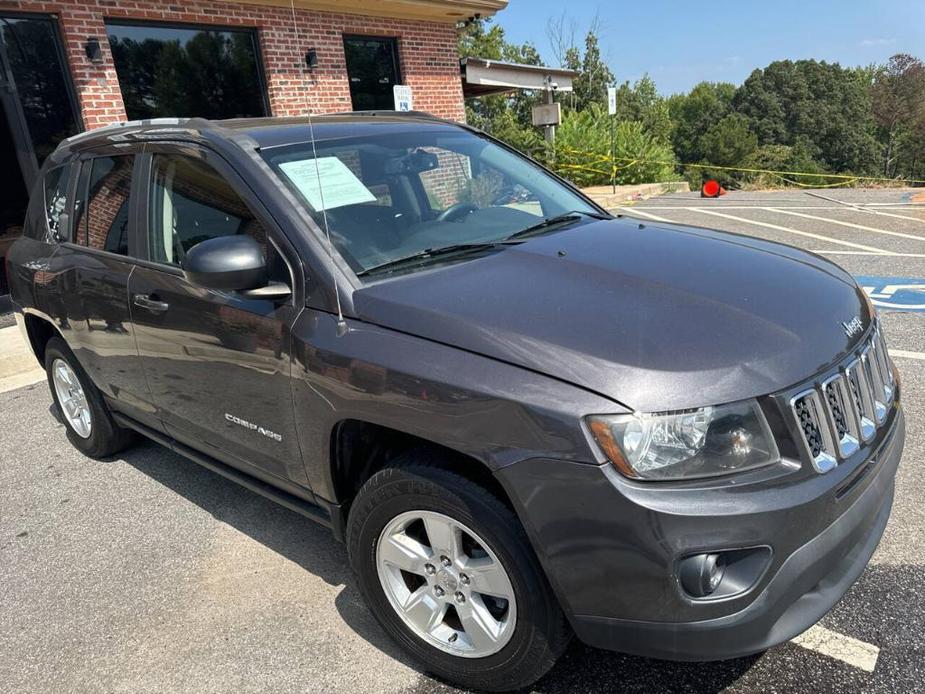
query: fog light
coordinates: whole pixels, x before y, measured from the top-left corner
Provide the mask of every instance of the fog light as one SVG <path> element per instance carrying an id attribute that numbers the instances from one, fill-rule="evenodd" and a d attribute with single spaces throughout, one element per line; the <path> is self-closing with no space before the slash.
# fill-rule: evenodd
<path id="1" fill-rule="evenodd" d="M 706 553 L 685 558 L 680 564 L 679 575 L 682 586 L 687 593 L 696 598 L 706 597 L 714 593 L 722 581 L 725 571 L 726 563 L 722 554 L 714 553 Z"/>

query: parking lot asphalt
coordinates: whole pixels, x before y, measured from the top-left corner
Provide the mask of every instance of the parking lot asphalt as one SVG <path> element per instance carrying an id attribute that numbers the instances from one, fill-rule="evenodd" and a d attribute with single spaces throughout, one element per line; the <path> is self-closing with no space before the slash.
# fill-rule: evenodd
<path id="1" fill-rule="evenodd" d="M 152 443 L 143 443 L 108 462 L 89 460 L 70 447 L 53 413 L 47 385 L 40 383 L 0 395 L 0 690 L 14 692 L 244 692 L 248 691 L 448 693 L 457 691 L 428 677 L 387 639 L 363 604 L 349 572 L 345 552 L 328 531 Z M 893 512 L 885 535 L 866 573 L 802 644 L 788 643 L 753 657 L 711 664 L 670 663 L 599 651 L 574 642 L 555 668 L 533 688 L 537 692 L 787 692 L 791 691 L 896 692 L 925 691 L 925 474 L 925 312 L 882 311 L 885 331 L 902 378 L 908 433 Z M 822 195 L 865 206 L 859 209 L 794 191 L 775 193 L 735 193 L 715 201 L 676 193 L 618 210 L 647 224 L 692 223 L 785 242 L 822 253 L 858 276 L 925 278 L 925 208 L 903 205 L 905 191 L 820 191 Z"/>

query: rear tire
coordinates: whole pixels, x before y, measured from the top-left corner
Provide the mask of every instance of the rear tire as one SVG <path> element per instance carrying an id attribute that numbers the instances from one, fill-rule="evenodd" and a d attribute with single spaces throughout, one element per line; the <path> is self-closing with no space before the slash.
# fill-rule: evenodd
<path id="1" fill-rule="evenodd" d="M 431 453 L 419 452 L 372 476 L 357 495 L 348 518 L 347 541 L 351 563 L 365 600 L 384 629 L 429 672 L 460 687 L 486 691 L 509 691 L 529 686 L 549 670 L 566 647 L 572 635 L 517 516 L 489 490 L 462 476 L 434 465 Z M 402 553 L 389 556 L 386 538 L 398 537 L 400 547 L 411 546 L 409 570 L 397 567 L 407 559 Z M 454 540 L 438 539 L 439 523 L 454 530 L 444 536 L 458 538 L 459 554 L 440 549 Z M 407 605 L 425 603 L 423 618 L 418 607 L 401 609 L 403 598 Z M 514 597 L 509 601 L 496 599 L 510 590 Z"/>
<path id="2" fill-rule="evenodd" d="M 136 438 L 133 431 L 117 426 L 100 392 L 90 380 L 65 342 L 59 337 L 52 337 L 45 347 L 45 366 L 49 385 L 54 402 L 72 445 L 90 458 L 104 458 L 114 455 L 132 444 Z"/>

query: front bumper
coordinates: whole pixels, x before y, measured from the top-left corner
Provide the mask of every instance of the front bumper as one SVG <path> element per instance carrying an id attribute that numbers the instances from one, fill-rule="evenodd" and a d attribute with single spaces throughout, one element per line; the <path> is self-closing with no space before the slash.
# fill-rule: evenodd
<path id="1" fill-rule="evenodd" d="M 892 507 L 895 474 L 901 456 L 905 433 L 903 413 L 897 405 L 881 438 L 861 462 L 789 483 L 784 477 L 751 490 L 731 484 L 721 489 L 662 490 L 628 483 L 609 467 L 535 459 L 502 468 L 498 473 L 518 509 L 551 583 L 579 638 L 591 646 L 651 657 L 695 661 L 725 659 L 759 652 L 793 637 L 810 627 L 834 606 L 864 570 L 883 533 Z M 722 600 L 693 600 L 683 590 L 677 577 L 677 561 L 692 553 L 770 546 L 766 568 L 746 591 Z"/>

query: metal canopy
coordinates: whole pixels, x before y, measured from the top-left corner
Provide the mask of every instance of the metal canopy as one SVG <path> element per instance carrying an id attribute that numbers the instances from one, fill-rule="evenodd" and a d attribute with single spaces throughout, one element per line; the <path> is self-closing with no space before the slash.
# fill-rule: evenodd
<path id="1" fill-rule="evenodd" d="M 551 88 L 557 91 L 572 92 L 572 83 L 578 72 L 564 69 L 503 62 L 471 57 L 460 60 L 464 97 L 467 98 L 511 92 L 521 89 L 528 90 L 544 90 Z"/>

